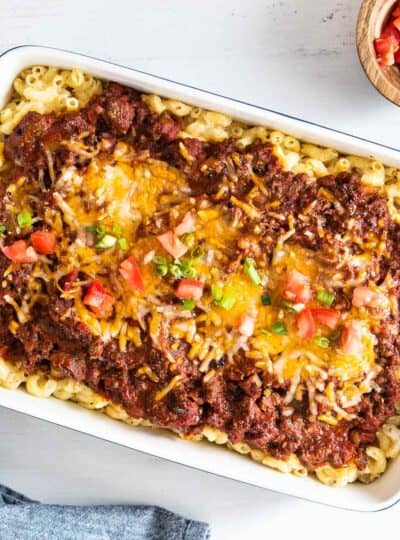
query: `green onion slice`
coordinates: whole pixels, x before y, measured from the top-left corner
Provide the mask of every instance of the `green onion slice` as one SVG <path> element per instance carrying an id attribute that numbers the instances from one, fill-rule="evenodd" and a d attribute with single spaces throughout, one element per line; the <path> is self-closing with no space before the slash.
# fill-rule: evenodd
<path id="1" fill-rule="evenodd" d="M 114 246 L 115 245 L 117 240 L 116 237 L 109 234 L 105 234 L 103 237 L 96 242 L 96 248 L 103 249 L 108 249 Z"/>
<path id="2" fill-rule="evenodd" d="M 171 274 L 173 276 L 178 279 L 182 278 L 183 277 L 180 265 L 175 263 L 173 263 L 169 265 L 169 271 Z"/>
<path id="3" fill-rule="evenodd" d="M 334 301 L 335 297 L 335 293 L 324 290 L 319 290 L 317 293 L 317 298 L 320 303 L 329 306 L 331 306 Z"/>
<path id="4" fill-rule="evenodd" d="M 327 337 L 323 336 L 318 336 L 314 338 L 314 340 L 315 344 L 322 348 L 328 348 L 330 345 L 330 341 Z"/>
<path id="5" fill-rule="evenodd" d="M 25 228 L 31 226 L 32 222 L 32 216 L 29 211 L 25 210 L 17 214 L 17 221 L 20 228 Z"/>
<path id="6" fill-rule="evenodd" d="M 118 244 L 121 250 L 122 249 L 124 251 L 128 250 L 129 246 L 128 242 L 126 238 L 123 237 L 118 239 Z"/>
<path id="7" fill-rule="evenodd" d="M 163 277 L 167 275 L 168 273 L 168 265 L 166 264 L 156 264 L 154 268 L 154 271 L 157 276 Z"/>
<path id="8" fill-rule="evenodd" d="M 0 234 L 4 234 L 7 230 L 7 227 L 5 225 L 1 224 L 0 225 Z"/>
<path id="9" fill-rule="evenodd" d="M 164 256 L 160 256 L 156 255 L 153 260 L 154 260 L 155 264 L 160 264 L 167 265 L 167 260 Z"/>
<path id="10" fill-rule="evenodd" d="M 288 333 L 288 331 L 286 325 L 282 322 L 275 322 L 271 327 L 271 331 L 276 334 L 279 335 L 287 335 Z"/>
<path id="11" fill-rule="evenodd" d="M 96 234 L 97 240 L 98 241 L 102 239 L 105 235 L 106 234 L 106 230 L 104 226 L 102 225 L 97 225 L 93 226 L 86 226 L 85 229 L 88 233 L 89 232 Z"/>
<path id="12" fill-rule="evenodd" d="M 190 248 L 192 248 L 194 247 L 195 239 L 195 233 L 193 232 L 189 233 L 187 233 L 182 236 L 182 240 L 184 244 Z"/>
<path id="13" fill-rule="evenodd" d="M 194 278 L 197 276 L 197 272 L 195 268 L 192 265 L 190 260 L 183 260 L 179 263 L 177 263 L 180 268 L 181 272 L 183 278 Z"/>
<path id="14" fill-rule="evenodd" d="M 190 254 L 191 258 L 195 258 L 194 259 L 202 257 L 205 253 L 204 249 L 199 245 L 197 246 L 196 246 L 192 249 Z"/>
<path id="15" fill-rule="evenodd" d="M 256 285 L 262 284 L 261 283 L 261 279 L 254 265 L 254 263 L 252 259 L 248 258 L 246 258 L 244 262 L 244 270 L 246 274 L 252 282 Z"/>
<path id="16" fill-rule="evenodd" d="M 122 227 L 120 225 L 116 224 L 117 225 L 114 225 L 112 229 L 112 233 L 118 237 L 119 236 L 121 236 L 122 232 Z"/>
<path id="17" fill-rule="evenodd" d="M 260 328 L 260 334 L 268 336 L 271 336 L 272 334 L 270 330 L 266 328 L 262 328 L 261 330 Z"/>
<path id="18" fill-rule="evenodd" d="M 282 300 L 282 306 L 287 309 L 291 311 L 299 313 L 300 312 L 305 308 L 305 305 L 301 303 L 295 303 L 288 300 Z"/>
<path id="19" fill-rule="evenodd" d="M 224 294 L 220 300 L 216 302 L 218 306 L 226 310 L 230 310 L 233 306 L 235 304 L 236 300 L 235 296 L 232 294 Z"/>
<path id="20" fill-rule="evenodd" d="M 186 299 L 182 300 L 183 309 L 188 310 L 192 310 L 195 306 L 195 301 L 192 299 Z"/>
<path id="21" fill-rule="evenodd" d="M 215 302 L 219 302 L 222 298 L 223 294 L 222 289 L 219 285 L 215 284 L 214 283 L 211 287 L 211 293 L 212 297 Z"/>
<path id="22" fill-rule="evenodd" d="M 266 306 L 270 306 L 272 304 L 270 295 L 268 294 L 263 294 L 262 296 L 261 294 L 261 299 L 262 305 Z"/>

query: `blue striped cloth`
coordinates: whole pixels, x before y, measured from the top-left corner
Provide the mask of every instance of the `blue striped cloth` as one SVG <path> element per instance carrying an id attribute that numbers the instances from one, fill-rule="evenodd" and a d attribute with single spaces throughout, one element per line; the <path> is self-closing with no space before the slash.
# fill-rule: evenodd
<path id="1" fill-rule="evenodd" d="M 42 504 L 32 500 L 0 484 L 0 540 L 208 540 L 210 536 L 209 526 L 204 523 L 186 519 L 159 507 L 147 506 L 67 506 Z"/>

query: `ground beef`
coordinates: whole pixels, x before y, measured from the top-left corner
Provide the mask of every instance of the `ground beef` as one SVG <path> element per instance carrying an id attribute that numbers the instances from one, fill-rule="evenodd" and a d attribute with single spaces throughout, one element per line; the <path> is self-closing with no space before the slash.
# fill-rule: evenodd
<path id="1" fill-rule="evenodd" d="M 43 168 L 46 164 L 46 160 L 42 150 L 42 138 L 49 128 L 55 121 L 55 115 L 42 115 L 36 112 L 28 112 L 14 131 L 6 139 L 4 149 L 4 154 L 7 159 L 13 162 L 17 165 L 29 169 L 33 166 Z"/>
<path id="2" fill-rule="evenodd" d="M 370 391 L 354 409 L 355 420 L 342 421 L 336 426 L 308 419 L 308 405 L 306 397 L 292 403 L 293 413 L 286 416 L 283 396 L 288 388 L 272 379 L 241 353 L 231 362 L 214 362 L 215 375 L 205 382 L 197 364 L 187 357 L 187 344 L 181 343 L 173 353 L 176 363 L 171 363 L 164 353 L 170 344 L 166 336 L 162 348 L 155 348 L 145 332 L 141 332 L 142 346 L 138 347 L 129 342 L 126 351 L 121 351 L 115 338 L 105 343 L 69 315 L 70 304 L 61 298 L 55 283 L 46 283 L 47 301 L 36 304 L 29 321 L 19 325 L 14 337 L 8 329 L 14 311 L 4 300 L 4 291 L 21 301 L 31 269 L 30 264 L 15 268 L 9 287 L 0 290 L 0 346 L 22 354 L 25 372 L 30 373 L 46 370 L 56 377 L 70 376 L 124 407 L 129 414 L 186 434 L 198 433 L 206 424 L 225 431 L 232 443 L 244 441 L 279 458 L 295 453 L 306 466 L 314 468 L 328 462 L 337 468 L 354 458 L 361 468 L 365 465 L 365 446 L 376 442 L 376 431 L 394 410 L 395 402 L 400 398 L 400 383 L 396 374 L 399 364 L 398 320 L 393 320 L 377 329 L 377 353 L 382 369 L 377 380 L 382 392 Z M 360 242 L 387 236 L 387 252 L 372 261 L 367 275 L 381 281 L 390 273 L 397 289 L 400 285 L 400 226 L 391 222 L 385 197 L 377 191 L 363 187 L 357 174 L 350 172 L 313 179 L 305 175 L 282 171 L 270 143 L 257 142 L 244 149 L 238 147 L 233 139 L 212 143 L 191 138 L 179 139 L 181 120 L 165 112 L 160 115 L 153 114 L 136 91 L 111 83 L 104 91 L 79 112 L 56 115 L 28 113 L 5 142 L 5 157 L 14 163 L 8 180 L 27 174 L 33 182 L 43 178 L 42 196 L 35 209 L 39 216 L 51 201 L 51 181 L 48 169 L 50 153 L 57 173 L 63 165 L 72 163 L 84 169 L 88 162 L 79 153 L 62 145 L 61 140 L 81 140 L 85 144 L 102 152 L 111 152 L 119 140 L 130 142 L 137 151 L 169 163 L 188 178 L 192 195 L 200 202 L 217 198 L 224 205 L 226 214 L 241 217 L 243 237 L 230 255 L 230 268 L 235 268 L 245 257 L 261 251 L 268 264 L 278 238 L 289 230 L 289 218 L 306 212 L 307 219 L 296 224 L 296 234 L 288 241 L 316 251 L 324 263 L 336 264 L 343 252 L 343 239 L 348 231 L 348 218 L 353 218 L 352 226 Z M 253 190 L 255 179 L 265 187 L 251 201 L 260 218 L 248 217 L 232 203 L 232 196 L 241 199 Z M 170 226 L 167 213 L 143 225 L 139 234 L 155 233 Z M 155 399 L 156 394 L 177 374 L 183 381 L 162 400 Z M 145 362 L 156 376 L 155 380 L 137 375 L 137 371 Z M 78 277 L 77 271 L 57 284 L 67 291 Z M 338 306 L 346 306 L 347 297 L 338 290 L 336 300 Z M 0 253 L 0 271 L 2 275 L 10 262 Z M 357 254 L 359 245 L 346 243 L 346 248 Z M 271 392 L 265 396 L 259 384 L 261 379 Z M 181 145 L 185 146 L 190 159 L 185 158 Z"/>

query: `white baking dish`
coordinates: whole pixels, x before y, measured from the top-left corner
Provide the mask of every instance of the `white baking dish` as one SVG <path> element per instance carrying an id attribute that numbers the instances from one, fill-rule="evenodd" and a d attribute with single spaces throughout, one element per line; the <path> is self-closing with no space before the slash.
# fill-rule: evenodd
<path id="1" fill-rule="evenodd" d="M 400 459 L 393 461 L 382 478 L 370 485 L 353 484 L 343 488 L 329 488 L 310 478 L 300 478 L 279 473 L 255 463 L 247 458 L 208 443 L 198 443 L 183 441 L 168 432 L 128 426 L 97 413 L 86 410 L 70 402 L 63 402 L 56 399 L 38 399 L 20 391 L 11 391 L 0 388 L 0 405 L 18 411 L 119 444 L 182 464 L 243 482 L 323 503 L 354 510 L 375 511 L 389 507 L 400 499 Z M 25 46 L 10 50 L 0 57 L 0 107 L 6 101 L 13 80 L 22 69 L 34 64 L 51 65 L 68 68 L 78 67 L 98 77 L 119 82 L 142 91 L 154 93 L 182 100 L 195 105 L 223 112 L 249 124 L 264 125 L 292 134 L 302 139 L 357 155 L 373 156 L 387 164 L 400 167 L 400 151 L 390 148 L 262 108 L 203 91 L 144 73 L 81 55 L 45 47 Z"/>

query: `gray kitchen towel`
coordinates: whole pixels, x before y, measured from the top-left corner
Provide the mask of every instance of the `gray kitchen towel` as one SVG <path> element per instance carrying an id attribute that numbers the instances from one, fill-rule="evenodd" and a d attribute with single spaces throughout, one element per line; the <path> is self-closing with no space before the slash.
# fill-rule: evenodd
<path id="1" fill-rule="evenodd" d="M 159 507 L 147 506 L 69 506 L 41 504 L 26 497 L 0 484 L 0 540 L 208 540 L 210 536 L 209 528 L 207 524 L 186 519 Z"/>

